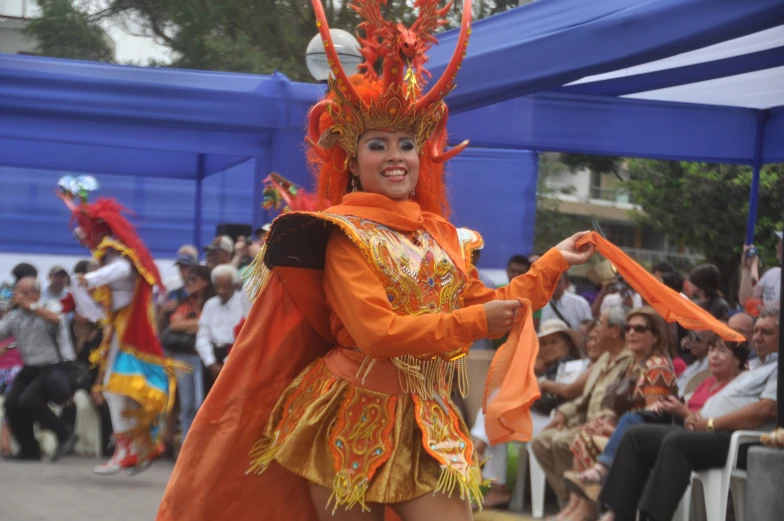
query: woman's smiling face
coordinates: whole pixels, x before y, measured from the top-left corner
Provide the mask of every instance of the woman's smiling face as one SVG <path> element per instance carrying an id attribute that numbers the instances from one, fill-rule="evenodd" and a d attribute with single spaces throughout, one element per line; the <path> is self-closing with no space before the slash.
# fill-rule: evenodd
<path id="1" fill-rule="evenodd" d="M 364 133 L 359 139 L 356 158 L 350 161 L 349 166 L 352 175 L 358 177 L 359 188 L 364 192 L 381 194 L 395 200 L 403 201 L 408 199 L 417 184 L 419 172 L 419 160 L 413 136 L 407 133 L 391 132 L 376 130 L 371 130 Z"/>

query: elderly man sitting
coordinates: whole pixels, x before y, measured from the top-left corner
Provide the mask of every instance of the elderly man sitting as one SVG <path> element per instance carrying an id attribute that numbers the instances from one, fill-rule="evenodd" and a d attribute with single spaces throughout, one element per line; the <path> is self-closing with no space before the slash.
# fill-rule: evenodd
<path id="1" fill-rule="evenodd" d="M 216 295 L 208 300 L 204 305 L 199 321 L 199 328 L 196 339 L 196 349 L 202 361 L 209 371 L 213 381 L 218 377 L 230 349 L 235 340 L 234 333 L 234 328 L 243 318 L 246 305 L 243 301 L 245 297 L 238 289 L 240 285 L 240 278 L 237 270 L 232 264 L 222 264 L 215 267 L 211 273 L 211 279 Z"/>
<path id="2" fill-rule="evenodd" d="M 570 447 L 579 432 L 579 426 L 615 413 L 602 408 L 602 402 L 608 388 L 622 378 L 634 361 L 633 353 L 627 348 L 624 333 L 626 325 L 626 316 L 623 308 L 615 307 L 603 312 L 596 327 L 600 343 L 606 351 L 593 365 L 581 396 L 560 406 L 556 411 L 549 426 L 532 440 L 532 447 L 534 454 L 544 471 L 548 481 L 561 502 L 565 504 L 569 497 L 563 481 L 563 473 L 572 468 L 573 458 Z"/>

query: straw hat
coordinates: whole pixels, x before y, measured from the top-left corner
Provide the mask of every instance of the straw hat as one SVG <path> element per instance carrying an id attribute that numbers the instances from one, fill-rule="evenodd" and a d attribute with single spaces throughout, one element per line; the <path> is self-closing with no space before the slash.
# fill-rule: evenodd
<path id="1" fill-rule="evenodd" d="M 575 354 L 579 355 L 583 345 L 583 341 L 579 333 L 571 328 L 563 321 L 559 319 L 549 319 L 540 323 L 540 329 L 537 335 L 538 338 L 542 338 L 548 336 L 558 333 L 563 333 L 569 337 L 574 345 L 574 349 L 578 352 Z"/>

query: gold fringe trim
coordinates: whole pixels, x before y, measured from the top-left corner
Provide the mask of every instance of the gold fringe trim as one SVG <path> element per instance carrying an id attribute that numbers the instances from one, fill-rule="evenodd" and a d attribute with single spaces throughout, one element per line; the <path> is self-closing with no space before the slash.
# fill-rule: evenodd
<path id="1" fill-rule="evenodd" d="M 455 492 L 455 488 L 459 488 L 461 499 L 468 499 L 470 503 L 478 505 L 479 509 L 482 509 L 483 496 L 480 487 L 489 485 L 491 481 L 483 480 L 481 476 L 481 470 L 476 466 L 472 466 L 466 471 L 465 475 L 455 468 L 451 467 L 442 467 L 437 485 L 434 491 L 434 495 L 440 492 L 450 496 Z"/>
<path id="2" fill-rule="evenodd" d="M 251 459 L 251 463 L 245 474 L 262 474 L 274 460 L 278 453 L 281 446 L 277 444 L 278 434 L 276 430 L 274 437 L 270 438 L 265 436 L 256 442 L 251 449 L 249 456 Z"/>
<path id="3" fill-rule="evenodd" d="M 325 509 L 329 508 L 330 504 L 334 501 L 332 512 L 333 516 L 339 507 L 344 506 L 347 511 L 359 505 L 362 512 L 371 512 L 365 501 L 365 496 L 369 486 L 369 481 L 365 478 L 361 479 L 358 483 L 352 483 L 351 479 L 345 471 L 339 471 L 336 475 L 333 482 L 332 493 L 327 502 Z"/>
<path id="4" fill-rule="evenodd" d="M 423 360 L 411 355 L 391 358 L 393 365 L 397 368 L 399 381 L 403 393 L 415 394 L 425 399 L 431 399 L 437 396 L 445 398 L 451 395 L 454 381 L 457 380 L 458 389 L 462 397 L 467 397 L 469 386 L 466 361 L 465 357 L 454 360 L 445 360 L 439 357 L 428 360 Z M 365 365 L 363 361 L 360 371 Z M 372 366 L 367 369 L 366 376 Z"/>
<path id="5" fill-rule="evenodd" d="M 246 276 L 242 277 L 248 281 L 248 298 L 250 302 L 254 302 L 266 286 L 271 274 L 271 271 L 264 261 L 264 259 L 267 249 L 267 243 L 265 241 L 246 272 Z"/>

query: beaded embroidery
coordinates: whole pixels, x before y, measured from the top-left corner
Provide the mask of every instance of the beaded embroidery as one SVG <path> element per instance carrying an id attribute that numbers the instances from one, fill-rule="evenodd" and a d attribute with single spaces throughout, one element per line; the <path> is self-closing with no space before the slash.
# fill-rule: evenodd
<path id="1" fill-rule="evenodd" d="M 390 458 L 392 450 L 392 432 L 394 424 L 391 420 L 394 416 L 398 396 L 381 394 L 350 386 L 340 408 L 336 423 L 331 432 L 329 440 L 336 475 L 330 502 L 334 501 L 333 513 L 339 506 L 344 506 L 348 510 L 358 504 L 363 511 L 369 511 L 364 499 L 370 481 L 378 468 Z"/>
<path id="2" fill-rule="evenodd" d="M 251 465 L 246 474 L 254 473 L 261 474 L 275 458 L 278 452 L 294 429 L 313 399 L 326 393 L 336 381 L 336 377 L 328 370 L 322 359 L 308 371 L 300 385 L 284 404 L 281 418 L 271 436 L 265 436 L 253 445 L 250 453 Z"/>
<path id="3" fill-rule="evenodd" d="M 322 217 L 338 225 L 361 251 L 386 291 L 387 297 L 393 310 L 403 316 L 455 311 L 463 307 L 463 299 L 467 286 L 467 278 L 455 265 L 449 256 L 426 230 L 417 230 L 411 239 L 401 233 L 375 222 L 355 217 L 324 214 Z M 390 359 L 397 368 L 403 391 L 428 398 L 435 396 L 448 397 L 451 393 L 455 372 L 461 395 L 466 396 L 468 391 L 467 372 L 464 357 L 470 346 L 465 346 L 450 353 L 433 353 L 429 355 L 415 356 L 407 355 Z M 374 361 L 368 357 L 360 369 L 359 377 L 364 380 L 372 369 Z"/>

